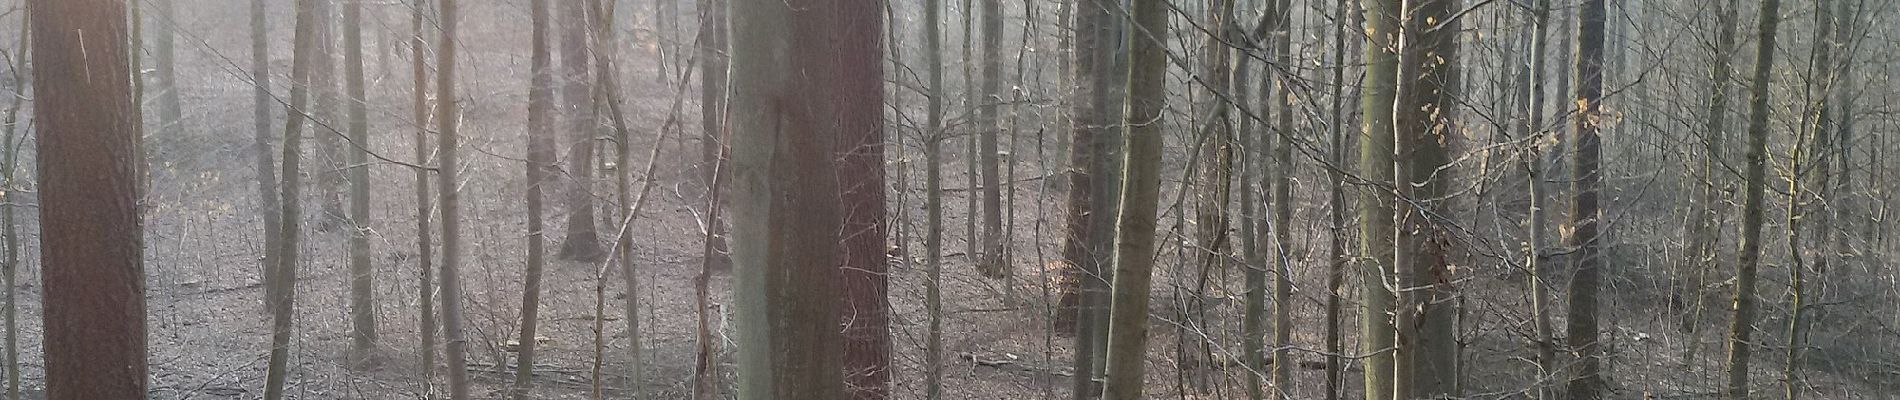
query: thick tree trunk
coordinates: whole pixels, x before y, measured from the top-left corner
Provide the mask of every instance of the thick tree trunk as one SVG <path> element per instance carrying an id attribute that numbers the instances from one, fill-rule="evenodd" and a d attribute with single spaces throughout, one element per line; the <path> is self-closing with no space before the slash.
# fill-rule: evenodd
<path id="1" fill-rule="evenodd" d="M 312 51 L 315 44 L 316 0 L 299 0 L 295 3 L 296 15 L 292 70 L 290 78 L 291 87 L 282 153 L 282 179 L 279 215 L 282 222 L 277 264 L 273 273 L 275 286 L 265 288 L 270 301 L 273 320 L 272 346 L 267 367 L 264 400 L 278 400 L 284 398 L 284 386 L 289 373 L 288 368 L 289 349 L 294 321 L 294 305 L 299 246 L 302 225 L 301 206 L 302 177 L 300 167 L 306 108 L 310 95 Z"/>
<path id="2" fill-rule="evenodd" d="M 549 51 L 549 14 L 547 0 L 530 1 L 531 57 L 528 97 L 527 161 L 525 166 L 526 186 L 527 191 L 525 201 L 528 215 L 526 271 L 524 275 L 520 329 L 512 397 L 517 400 L 529 399 L 533 384 L 533 368 L 536 355 L 538 319 L 543 270 L 545 263 L 545 249 L 543 187 L 553 163 L 554 151 L 550 142 L 554 133 L 552 121 L 554 95 L 552 61 Z"/>
<path id="3" fill-rule="evenodd" d="M 1598 399 L 1608 394 L 1600 369 L 1603 351 L 1599 342 L 1599 300 L 1597 294 L 1603 262 L 1599 255 L 1601 246 L 1600 233 L 1603 213 L 1598 204 L 1602 187 L 1600 137 L 1601 124 L 1603 120 L 1604 63 L 1606 0 L 1586 0 L 1580 9 L 1576 65 L 1577 89 L 1573 102 L 1579 108 L 1574 120 L 1573 192 L 1575 197 L 1567 246 L 1574 249 L 1570 257 L 1575 275 L 1570 284 L 1566 333 L 1567 345 L 1578 358 L 1574 375 L 1568 383 L 1566 398 L 1576 400 Z"/>
<path id="4" fill-rule="evenodd" d="M 1400 35 L 1397 83 L 1392 110 L 1395 125 L 1393 174 L 1399 183 L 1396 188 L 1394 260 L 1393 269 L 1399 276 L 1399 307 L 1395 312 L 1396 338 L 1394 396 L 1398 398 L 1439 398 L 1456 395 L 1457 350 L 1453 322 L 1456 291 L 1447 253 L 1452 234 L 1440 226 L 1451 175 L 1444 171 L 1452 165 L 1447 148 L 1455 139 L 1455 96 L 1458 89 L 1457 22 L 1451 18 L 1458 8 L 1454 0 L 1406 0 L 1404 4 Z"/>
<path id="5" fill-rule="evenodd" d="M 349 249 L 351 301 L 350 312 L 352 324 L 351 345 L 347 358 L 352 367 L 369 367 L 373 363 L 378 339 L 374 290 L 375 284 L 370 242 L 370 190 L 368 149 L 373 148 L 369 131 L 364 73 L 360 2 L 350 1 L 345 4 L 343 14 L 345 79 L 346 93 L 349 99 L 346 109 L 348 116 L 349 151 L 350 221 Z"/>
<path id="6" fill-rule="evenodd" d="M 980 17 L 982 62 L 976 122 L 982 210 L 981 252 L 979 268 L 988 277 L 1005 279 L 1006 285 L 1013 285 L 1010 280 L 1013 268 L 1005 255 L 1003 218 L 998 137 L 1002 128 L 998 116 L 1004 95 L 1001 91 L 1003 58 L 1001 45 L 1004 34 L 1002 0 L 982 0 Z"/>
<path id="7" fill-rule="evenodd" d="M 28 2 L 36 94 L 35 105 L 41 223 L 44 345 L 47 399 L 131 399 L 147 397 L 147 362 L 142 231 L 138 201 L 140 189 L 135 142 L 141 131 L 133 115 L 124 2 L 103 0 L 43 0 Z"/>
<path id="8" fill-rule="evenodd" d="M 1162 0 L 1135 0 L 1130 11 L 1136 34 L 1131 41 L 1131 69 L 1128 80 L 1126 128 L 1126 165 L 1114 257 L 1115 272 L 1107 342 L 1105 398 L 1111 400 L 1135 400 L 1143 397 L 1145 352 L 1148 336 L 1148 305 L 1156 250 L 1155 235 L 1163 141 L 1160 120 L 1165 100 L 1167 13 Z"/>
<path id="9" fill-rule="evenodd" d="M 1275 91 L 1269 95 L 1278 118 L 1266 142 L 1277 142 L 1272 151 L 1273 171 L 1262 178 L 1272 179 L 1273 207 L 1271 214 L 1271 261 L 1274 266 L 1272 353 L 1270 360 L 1271 386 L 1276 398 L 1291 398 L 1291 371 L 1295 366 L 1290 357 L 1293 317 L 1292 247 L 1293 177 L 1292 151 L 1294 144 L 1293 82 L 1300 77 L 1285 72 L 1290 70 L 1276 68 L 1275 73 L 1269 75 Z M 1270 40 L 1274 51 L 1275 64 L 1279 66 L 1293 65 L 1291 56 L 1292 12 L 1291 0 L 1278 0 L 1272 17 L 1275 21 Z"/>
<path id="10" fill-rule="evenodd" d="M 561 94 L 572 142 L 567 157 L 567 171 L 574 181 L 567 194 L 566 203 L 568 208 L 567 229 L 559 255 L 561 259 L 600 263 L 606 257 L 596 223 L 594 200 L 596 144 L 599 135 L 598 120 L 598 106 L 595 102 L 590 63 L 588 0 L 560 0 L 563 6 L 559 17 L 563 25 L 561 54 L 563 72 Z"/>
<path id="11" fill-rule="evenodd" d="M 820 35 L 836 55 L 823 60 L 826 64 L 816 71 L 828 71 L 822 78 L 837 103 L 835 112 L 838 136 L 833 152 L 837 154 L 843 237 L 839 243 L 842 307 L 839 312 L 842 324 L 844 366 L 849 398 L 861 400 L 879 400 L 890 396 L 892 350 L 888 296 L 889 262 L 886 257 L 888 222 L 886 206 L 884 96 L 884 55 L 882 47 L 884 1 L 874 0 L 837 1 L 830 24 L 837 24 Z"/>
<path id="12" fill-rule="evenodd" d="M 837 247 L 843 214 L 835 154 L 853 131 L 882 125 L 882 98 L 850 99 L 848 93 L 881 92 L 879 71 L 882 58 L 876 33 L 881 30 L 881 2 L 874 0 L 742 0 L 732 5 L 732 69 L 733 189 L 735 285 L 739 339 L 739 399 L 799 398 L 830 399 L 845 396 L 838 293 L 841 277 Z M 792 79 L 796 71 L 826 71 L 806 79 Z M 812 97 L 831 101 L 801 101 Z"/>
<path id="13" fill-rule="evenodd" d="M 1732 400 L 1742 400 L 1749 396 L 1749 370 L 1753 332 L 1758 303 L 1755 294 L 1758 278 L 1757 274 L 1762 254 L 1762 228 L 1765 211 L 1767 141 L 1770 114 L 1769 101 L 1777 31 L 1780 20 L 1780 0 L 1763 0 L 1759 11 L 1756 59 L 1750 96 L 1750 110 L 1748 126 L 1748 146 L 1745 168 L 1745 199 L 1743 205 L 1743 227 L 1737 273 L 1733 313 L 1729 335 L 1727 361 L 1727 377 L 1724 396 Z"/>

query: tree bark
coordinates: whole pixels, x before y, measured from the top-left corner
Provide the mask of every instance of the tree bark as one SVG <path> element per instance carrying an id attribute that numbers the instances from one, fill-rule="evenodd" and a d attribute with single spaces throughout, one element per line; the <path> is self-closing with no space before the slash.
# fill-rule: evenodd
<path id="1" fill-rule="evenodd" d="M 141 133 L 134 116 L 124 2 L 101 0 L 29 1 L 27 21 L 31 26 L 38 150 L 41 254 L 46 395 L 50 399 L 130 399 L 147 397 L 147 362 L 142 231 L 138 201 L 140 186 L 136 139 Z"/>
<path id="2" fill-rule="evenodd" d="M 532 390 L 533 367 L 536 355 L 538 319 L 545 252 L 543 185 L 552 166 L 554 155 L 550 140 L 554 132 L 552 123 L 554 87 L 551 57 L 549 53 L 549 14 L 547 0 L 532 0 L 530 4 L 531 46 L 531 63 L 529 83 L 526 177 L 526 206 L 528 215 L 526 272 L 524 277 L 518 350 L 512 397 L 517 400 L 527 400 Z"/>
<path id="3" fill-rule="evenodd" d="M 1012 267 L 1005 254 L 1001 183 L 999 176 L 999 150 L 998 137 L 1002 128 L 998 116 L 1004 95 L 1001 91 L 1003 58 L 1001 45 L 1004 34 L 1002 0 L 981 0 L 980 29 L 982 59 L 975 126 L 977 130 L 979 171 L 981 187 L 982 218 L 980 271 L 990 278 L 1004 278 L 1007 285 L 1011 285 Z"/>
<path id="4" fill-rule="evenodd" d="M 350 287 L 351 293 L 350 313 L 352 322 L 351 345 L 347 360 L 354 367 L 367 367 L 373 365 L 378 338 L 376 315 L 374 268 L 372 264 L 370 240 L 370 186 L 368 149 L 373 147 L 369 133 L 365 87 L 361 22 L 361 4 L 357 1 L 348 1 L 343 11 L 345 82 L 349 102 L 347 108 L 350 146 L 349 157 L 350 214 L 351 230 L 349 237 Z"/>
<path id="5" fill-rule="evenodd" d="M 596 222 L 594 201 L 596 144 L 599 135 L 598 120 L 598 106 L 594 101 L 594 93 L 590 64 L 589 27 L 588 0 L 561 0 L 564 6 L 560 18 L 565 27 L 562 31 L 562 54 L 563 82 L 561 95 L 573 143 L 567 156 L 567 169 L 574 182 L 567 194 L 568 217 L 566 235 L 559 253 L 561 259 L 581 261 L 593 263 L 603 261 L 606 255 L 600 239 Z"/>
<path id="6" fill-rule="evenodd" d="M 445 352 L 451 400 L 464 400 L 469 398 L 466 353 L 468 343 L 464 331 L 462 297 L 463 289 L 459 275 L 461 238 L 459 215 L 460 208 L 457 189 L 459 182 L 458 135 L 459 107 L 455 84 L 458 13 L 458 0 L 439 0 L 439 22 L 441 29 L 437 53 L 437 81 L 439 105 L 436 110 L 439 127 L 438 152 L 440 159 L 438 189 L 440 193 L 442 228 L 441 302 L 445 335 Z"/>
<path id="7" fill-rule="evenodd" d="M 1606 395 L 1605 382 L 1600 372 L 1603 352 L 1599 343 L 1598 306 L 1599 300 L 1597 295 L 1603 262 L 1599 255 L 1601 246 L 1600 235 L 1603 213 L 1598 204 L 1602 189 L 1600 137 L 1601 124 L 1605 117 L 1603 112 L 1604 62 L 1606 11 L 1606 0 L 1586 0 L 1580 9 L 1576 66 L 1577 84 L 1574 102 L 1578 108 L 1574 121 L 1573 157 L 1572 161 L 1574 202 L 1567 247 L 1574 249 L 1570 257 L 1575 275 L 1570 284 L 1566 333 L 1567 345 L 1578 358 L 1574 376 L 1568 381 L 1566 398 L 1574 400 L 1596 399 Z"/>
<path id="8" fill-rule="evenodd" d="M 1454 0 L 1405 0 L 1399 40 L 1398 72 L 1392 111 L 1394 120 L 1393 174 L 1399 183 L 1396 187 L 1394 257 L 1393 269 L 1399 276 L 1398 308 L 1395 312 L 1394 396 L 1398 398 L 1439 398 L 1456 395 L 1457 350 L 1453 322 L 1456 291 L 1447 253 L 1451 235 L 1442 224 L 1451 164 L 1447 148 L 1455 139 L 1455 97 L 1459 87 L 1457 69 L 1456 20 L 1451 18 L 1458 8 Z"/>
<path id="9" fill-rule="evenodd" d="M 1361 244 L 1364 261 L 1362 266 L 1361 329 L 1361 351 L 1365 356 L 1364 390 L 1366 400 L 1388 400 L 1393 398 L 1393 350 L 1395 343 L 1393 319 L 1395 296 L 1388 286 L 1394 284 L 1394 217 L 1396 204 L 1392 196 L 1393 184 L 1394 84 L 1398 81 L 1396 48 L 1400 10 L 1400 0 L 1363 0 L 1364 18 L 1368 34 L 1364 57 L 1366 67 L 1361 99 L 1363 135 L 1360 139 L 1360 175 L 1373 186 L 1362 191 L 1359 203 Z"/>
<path id="10" fill-rule="evenodd" d="M 878 0 L 743 0 L 732 4 L 732 72 L 733 186 L 735 286 L 739 340 L 739 399 L 801 398 L 822 399 L 842 398 L 845 394 L 839 308 L 840 257 L 836 254 L 843 219 L 835 148 L 847 131 L 877 124 L 882 115 L 882 100 L 845 100 L 857 88 L 882 86 L 877 74 L 845 73 L 841 63 L 879 68 L 882 57 L 876 40 L 882 18 Z M 866 26 L 867 37 L 845 40 L 855 26 Z M 793 79 L 797 71 L 825 71 L 804 79 Z"/>
<path id="11" fill-rule="evenodd" d="M 1134 0 L 1130 14 L 1136 33 L 1131 41 L 1131 68 L 1128 80 L 1126 131 L 1126 165 L 1114 257 L 1115 272 L 1107 342 L 1105 398 L 1111 400 L 1135 400 L 1143 397 L 1145 352 L 1148 335 L 1148 305 L 1156 250 L 1155 241 L 1157 202 L 1160 181 L 1159 172 L 1163 143 L 1160 120 L 1165 100 L 1167 10 L 1161 0 Z"/>
<path id="12" fill-rule="evenodd" d="M 943 207 L 942 180 L 944 129 L 944 99 L 948 92 L 943 85 L 942 36 L 942 0 L 924 0 L 925 53 L 928 58 L 925 66 L 928 78 L 927 124 L 925 128 L 926 178 L 925 196 L 927 229 L 925 239 L 927 277 L 925 283 L 925 305 L 928 323 L 924 360 L 925 378 L 925 399 L 930 400 L 942 399 L 943 353 L 942 311 Z"/>
<path id="13" fill-rule="evenodd" d="M 301 168 L 302 139 L 310 90 L 312 53 L 315 45 L 316 0 L 299 0 L 295 3 L 296 15 L 292 70 L 290 78 L 291 87 L 282 153 L 282 177 L 279 218 L 283 221 L 278 262 L 273 273 L 275 285 L 267 288 L 267 296 L 271 297 L 273 323 L 272 346 L 267 368 L 264 400 L 281 400 L 284 396 L 284 387 L 288 374 L 288 354 L 294 321 L 294 305 L 299 246 L 302 225 L 301 206 L 302 177 Z"/>
<path id="14" fill-rule="evenodd" d="M 821 78 L 837 103 L 835 115 L 838 135 L 835 147 L 843 238 L 838 243 L 842 297 L 840 316 L 842 324 L 844 368 L 849 398 L 861 400 L 877 400 L 889 397 L 892 372 L 889 292 L 888 223 L 886 204 L 884 95 L 883 0 L 836 0 L 829 23 L 837 25 L 824 30 L 821 36 L 835 55 L 821 60 L 825 65 L 815 71 L 826 71 Z"/>
<path id="15" fill-rule="evenodd" d="M 437 329 L 434 299 L 435 289 L 431 219 L 432 198 L 429 179 L 429 169 L 416 168 L 414 177 L 418 266 L 419 276 L 419 315 L 423 393 L 430 393 L 436 366 L 436 339 Z M 410 42 L 412 95 L 411 99 L 412 141 L 415 162 L 419 165 L 428 165 L 430 149 L 428 142 L 428 124 L 430 113 L 428 98 L 427 51 L 428 45 L 424 29 L 424 13 L 430 9 L 428 0 L 416 0 L 411 5 L 411 24 L 412 34 Z"/>
<path id="16" fill-rule="evenodd" d="M 1750 111 L 1747 131 L 1748 143 L 1745 167 L 1745 197 L 1743 207 L 1743 225 L 1731 324 L 1728 345 L 1725 397 L 1732 400 L 1742 400 L 1749 396 L 1749 372 L 1753 331 L 1758 300 L 1755 295 L 1758 278 L 1757 273 L 1762 252 L 1761 234 L 1765 208 L 1767 141 L 1770 114 L 1769 101 L 1777 31 L 1780 20 L 1780 0 L 1763 0 L 1759 11 L 1756 59 L 1750 96 Z"/>

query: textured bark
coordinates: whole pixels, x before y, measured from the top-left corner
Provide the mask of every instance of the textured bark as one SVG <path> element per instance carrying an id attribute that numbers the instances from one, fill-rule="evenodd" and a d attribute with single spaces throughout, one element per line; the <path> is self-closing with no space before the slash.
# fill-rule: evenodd
<path id="1" fill-rule="evenodd" d="M 1155 235 L 1163 138 L 1159 121 L 1165 101 L 1164 86 L 1166 67 L 1167 12 L 1162 0 L 1135 0 L 1130 11 L 1136 34 L 1131 41 L 1131 68 L 1128 80 L 1126 128 L 1126 165 L 1114 257 L 1115 270 L 1107 342 L 1105 398 L 1111 400 L 1135 400 L 1143 397 L 1145 352 L 1148 336 L 1148 305 L 1156 252 Z"/>
<path id="2" fill-rule="evenodd" d="M 272 317 L 272 346 L 267 367 L 264 400 L 278 400 L 284 398 L 284 386 L 289 373 L 288 354 L 294 321 L 295 287 L 302 221 L 301 199 L 302 183 L 301 163 L 302 139 L 306 117 L 305 111 L 310 95 L 312 52 L 315 45 L 316 0 L 299 0 L 295 3 L 296 15 L 292 70 L 290 78 L 291 87 L 281 157 L 281 177 L 279 218 L 282 222 L 277 264 L 274 268 L 274 285 L 266 288 L 270 300 Z"/>
<path id="3" fill-rule="evenodd" d="M 1393 356 L 1391 351 L 1395 344 L 1393 318 L 1395 297 L 1388 285 L 1393 284 L 1394 200 L 1391 195 L 1393 186 L 1393 86 L 1398 80 L 1395 50 L 1400 0 L 1362 0 L 1367 37 L 1364 56 L 1366 68 L 1361 98 L 1362 128 L 1360 143 L 1360 176 L 1372 185 L 1360 192 L 1359 211 L 1362 256 L 1361 332 L 1361 353 L 1365 355 L 1364 391 L 1366 400 L 1389 400 L 1393 398 Z"/>
<path id="4" fill-rule="evenodd" d="M 567 194 L 566 204 L 568 208 L 567 229 L 559 255 L 561 259 L 591 262 L 599 262 L 605 259 L 606 252 L 602 245 L 596 222 L 594 201 L 596 144 L 599 135 L 598 120 L 598 106 L 595 102 L 590 62 L 588 0 L 559 0 L 563 6 L 559 18 L 563 27 L 561 52 L 563 73 L 561 95 L 572 143 L 566 159 L 567 172 L 574 181 Z"/>
<path id="5" fill-rule="evenodd" d="M 374 290 L 375 284 L 370 242 L 370 188 L 368 148 L 374 148 L 369 132 L 365 88 L 360 1 L 345 2 L 343 14 L 345 79 L 346 93 L 349 98 L 347 106 L 349 145 L 350 222 L 349 251 L 351 300 L 350 311 L 352 325 L 350 350 L 347 359 L 352 366 L 365 367 L 373 363 L 378 339 Z"/>
<path id="6" fill-rule="evenodd" d="M 414 170 L 418 267 L 419 275 L 419 310 L 421 369 L 424 393 L 430 393 L 436 366 L 436 339 L 437 329 L 434 298 L 435 287 L 431 222 L 432 198 L 429 179 L 430 170 L 418 168 Z M 428 98 L 427 51 L 428 45 L 424 29 L 424 14 L 429 8 L 429 0 L 415 0 L 411 5 L 411 94 L 412 146 L 416 165 L 427 165 L 431 148 L 428 144 L 428 124 L 430 113 Z"/>
<path id="7" fill-rule="evenodd" d="M 1755 294 L 1762 251 L 1762 228 L 1765 209 L 1767 141 L 1769 126 L 1769 87 L 1771 83 L 1777 31 L 1780 20 L 1780 0 L 1763 0 L 1759 11 L 1756 59 L 1750 96 L 1747 151 L 1745 166 L 1745 193 L 1740 251 L 1728 344 L 1725 398 L 1733 400 L 1747 399 L 1749 391 L 1749 373 L 1753 330 L 1758 304 Z"/>
<path id="8" fill-rule="evenodd" d="M 130 399 L 147 397 L 147 361 L 142 233 L 139 208 L 139 183 L 135 139 L 141 133 L 133 114 L 127 29 L 123 2 L 104 0 L 43 0 L 28 2 L 34 69 L 39 176 L 41 253 L 46 396 L 50 399 Z"/>
<path id="9" fill-rule="evenodd" d="M 450 400 L 464 400 L 470 397 L 467 371 L 466 351 L 468 343 L 464 331 L 462 299 L 462 284 L 459 277 L 461 242 L 457 186 L 459 182 L 458 135 L 459 107 L 455 84 L 458 13 L 458 0 L 439 0 L 439 13 L 440 37 L 437 43 L 437 87 L 439 103 L 436 118 L 439 124 L 438 152 L 440 159 L 438 186 L 440 194 L 442 226 L 441 305 Z"/>
<path id="10" fill-rule="evenodd" d="M 831 399 L 845 396 L 839 310 L 840 257 L 837 253 L 842 217 L 835 148 L 854 119 L 839 118 L 864 113 L 881 117 L 881 111 L 861 109 L 867 105 L 881 109 L 882 101 L 842 101 L 850 88 L 879 85 L 878 75 L 836 70 L 839 61 L 876 67 L 882 58 L 875 41 L 881 8 L 876 0 L 744 0 L 732 3 L 732 135 L 735 286 L 739 338 L 738 385 L 740 399 L 800 398 Z M 870 25 L 870 36 L 868 48 L 840 44 L 855 24 Z M 834 71 L 793 80 L 798 71 Z M 871 60 L 845 60 L 865 56 Z"/>
<path id="11" fill-rule="evenodd" d="M 844 368 L 849 398 L 864 400 L 886 399 L 890 394 L 892 348 L 888 296 L 887 226 L 884 129 L 884 107 L 883 2 L 878 0 L 831 0 L 836 1 L 825 23 L 835 25 L 823 31 L 821 43 L 828 43 L 831 56 L 819 60 L 825 63 L 817 71 L 828 71 L 819 78 L 836 103 L 834 112 L 837 136 L 835 145 L 842 229 L 839 248 L 842 306 L 839 312 L 842 325 Z"/>
<path id="12" fill-rule="evenodd" d="M 517 400 L 528 400 L 533 386 L 533 368 L 536 355 L 538 319 L 543 270 L 545 263 L 545 249 L 543 187 L 554 158 L 551 137 L 554 133 L 552 121 L 554 88 L 552 62 L 549 52 L 549 14 L 547 0 L 532 0 L 530 4 L 531 54 L 528 101 L 527 160 L 525 164 L 527 223 L 527 256 L 521 307 L 521 316 L 516 365 L 512 397 Z"/>
<path id="13" fill-rule="evenodd" d="M 1107 276 L 1104 272 L 1109 250 L 1103 237 L 1112 237 L 1115 200 L 1110 198 L 1119 182 L 1108 181 L 1106 177 L 1119 175 L 1103 168 L 1110 163 L 1113 135 L 1113 104 L 1119 103 L 1112 95 L 1114 54 L 1119 38 L 1115 33 L 1115 3 L 1097 0 L 1074 0 L 1079 2 L 1075 16 L 1074 65 L 1077 84 L 1074 127 L 1072 134 L 1068 229 L 1062 256 L 1073 268 L 1065 272 L 1075 275 L 1063 280 L 1073 286 L 1065 288 L 1060 315 L 1072 317 L 1070 329 L 1075 332 L 1074 361 L 1075 375 L 1072 391 L 1077 399 L 1093 398 L 1099 391 L 1099 374 L 1106 335 Z"/>
<path id="14" fill-rule="evenodd" d="M 1598 204 L 1602 189 L 1600 136 L 1601 125 L 1605 118 L 1603 109 L 1606 0 L 1586 0 L 1579 10 L 1578 44 L 1576 61 L 1577 89 L 1573 102 L 1578 108 L 1574 121 L 1573 157 L 1572 162 L 1574 198 L 1567 247 L 1574 249 L 1570 257 L 1575 275 L 1569 286 L 1566 337 L 1568 347 L 1578 359 L 1566 389 L 1566 398 L 1574 400 L 1597 399 L 1607 395 L 1607 387 L 1600 371 L 1602 352 L 1598 322 L 1599 306 L 1598 292 L 1602 266 L 1600 234 L 1603 213 Z"/>
<path id="15" fill-rule="evenodd" d="M 1276 398 L 1290 398 L 1291 372 L 1296 363 L 1290 359 L 1291 338 L 1294 321 L 1292 316 L 1293 300 L 1292 244 L 1293 178 L 1292 150 L 1294 145 L 1293 83 L 1301 78 L 1296 75 L 1288 73 L 1286 69 L 1275 68 L 1270 80 L 1275 90 L 1270 94 L 1273 108 L 1278 118 L 1266 142 L 1277 142 L 1272 149 L 1273 170 L 1261 178 L 1272 179 L 1273 207 L 1271 214 L 1271 262 L 1274 266 L 1272 351 L 1269 359 L 1271 376 L 1270 385 Z M 1275 64 L 1279 66 L 1291 65 L 1292 5 L 1291 0 L 1278 0 L 1272 17 L 1275 21 L 1270 40 L 1273 44 Z"/>

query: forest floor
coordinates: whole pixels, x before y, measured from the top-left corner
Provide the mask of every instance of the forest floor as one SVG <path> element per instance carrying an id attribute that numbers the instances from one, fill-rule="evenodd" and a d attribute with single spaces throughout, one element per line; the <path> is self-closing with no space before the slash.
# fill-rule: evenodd
<path id="1" fill-rule="evenodd" d="M 149 135 L 154 177 L 146 203 L 147 287 L 153 399 L 257 398 L 262 393 L 270 329 L 259 280 L 262 243 L 253 146 L 245 14 L 240 7 L 213 0 L 180 0 L 178 49 L 184 116 L 179 136 Z M 470 372 L 479 398 L 497 398 L 512 379 L 510 343 L 517 334 L 525 246 L 524 169 L 527 47 L 525 2 L 470 2 L 464 9 L 460 91 L 464 109 L 463 264 Z M 961 149 L 951 146 L 945 196 L 946 399 L 1063 398 L 1070 388 L 1070 338 L 1046 330 L 1054 275 L 1040 267 L 1057 257 L 1062 219 L 1057 179 L 1040 179 L 1064 160 L 1053 138 L 1041 146 L 1022 144 L 1011 197 L 1015 280 L 1010 285 L 976 274 L 966 250 L 967 191 Z M 345 232 L 315 230 L 328 215 L 316 211 L 306 220 L 289 385 L 293 399 L 414 399 L 440 396 L 443 373 L 424 383 L 419 364 L 419 301 L 413 171 L 400 164 L 372 163 L 372 238 L 381 367 L 358 371 L 341 365 L 350 336 Z M 651 200 L 632 227 L 646 377 L 635 384 L 659 399 L 685 398 L 692 371 L 695 315 L 692 279 L 700 271 L 701 234 L 692 168 L 699 152 L 696 139 L 656 139 L 678 87 L 655 80 L 654 44 L 643 32 L 622 55 L 628 117 L 634 129 L 635 167 L 645 165 L 649 146 L 662 146 Z M 1712 394 L 1720 371 L 1721 342 L 1711 333 L 1683 346 L 1653 281 L 1638 271 L 1622 271 L 1607 292 L 1615 398 L 1704 398 Z M 1167 213 L 1163 262 L 1157 285 L 1149 364 L 1150 394 L 1157 398 L 1244 398 L 1242 367 L 1219 361 L 1205 392 L 1179 370 L 1178 343 L 1205 334 L 1215 343 L 1238 344 L 1238 270 L 1218 272 L 1207 329 L 1183 334 L 1178 319 L 1184 224 Z M 1469 288 L 1471 317 L 1461 323 L 1466 349 L 1466 392 L 1477 398 L 1520 398 L 1531 380 L 1521 275 L 1481 270 Z M 546 269 L 535 398 L 586 399 L 591 389 L 598 264 L 561 261 Z M 406 38 L 407 12 L 398 2 L 383 2 L 365 13 L 373 140 L 365 146 L 392 159 L 411 161 L 407 56 L 381 46 Z M 1890 338 L 1856 338 L 1851 327 L 1822 327 L 1814 335 L 1827 356 L 1860 360 L 1835 369 L 1817 368 L 1807 376 L 1820 398 L 1859 399 L 1898 398 L 1900 375 Z M 922 251 L 893 261 L 890 289 L 895 367 L 893 390 L 900 398 L 921 398 L 924 331 Z M 1323 360 L 1324 226 L 1317 222 L 1292 246 L 1299 267 L 1294 358 L 1305 364 Z M 40 379 L 37 220 L 25 219 L 27 270 L 21 278 L 21 360 L 28 394 L 38 393 Z M 616 272 L 606 274 L 606 389 L 615 395 L 627 391 L 625 357 L 631 338 L 619 311 L 626 292 Z M 901 144 L 908 189 L 900 198 L 907 248 L 921 249 L 921 148 L 913 141 Z M 289 63 L 289 10 L 272 3 L 273 92 L 282 96 Z M 336 191 L 321 185 L 322 154 L 306 150 L 306 210 L 321 211 Z M 566 235 L 565 182 L 550 185 L 549 248 L 556 250 Z M 1291 398 L 1321 398 L 1325 372 L 1301 367 Z M 722 275 L 712 281 L 718 329 L 727 333 L 728 278 Z M 1346 289 L 1346 344 L 1356 341 L 1355 290 Z M 1757 381 L 1766 394 L 1783 364 L 1779 359 L 1762 364 Z M 697 99 L 687 98 L 684 133 L 697 136 Z M 1321 222 L 1326 205 L 1316 195 L 1299 212 Z M 618 224 L 604 209 L 598 227 L 609 238 Z M 1357 388 L 1359 368 L 1349 359 L 1344 387 Z M 1713 333 L 1725 318 L 1712 310 L 1700 326 Z M 1710 308 L 1721 310 L 1724 296 L 1710 295 Z M 1319 193 L 1322 186 L 1309 181 L 1301 192 Z M 1841 339 L 1877 342 L 1836 346 Z"/>

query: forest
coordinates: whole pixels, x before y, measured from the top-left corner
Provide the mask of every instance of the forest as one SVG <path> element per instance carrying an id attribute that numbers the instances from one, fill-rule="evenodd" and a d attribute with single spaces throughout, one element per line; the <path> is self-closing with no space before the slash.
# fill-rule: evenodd
<path id="1" fill-rule="evenodd" d="M 1900 395 L 1899 177 L 1900 75 L 1900 1 L 1862 0 L 0 0 L 0 399 L 743 399 L 1362 399 L 1892 399 Z"/>

